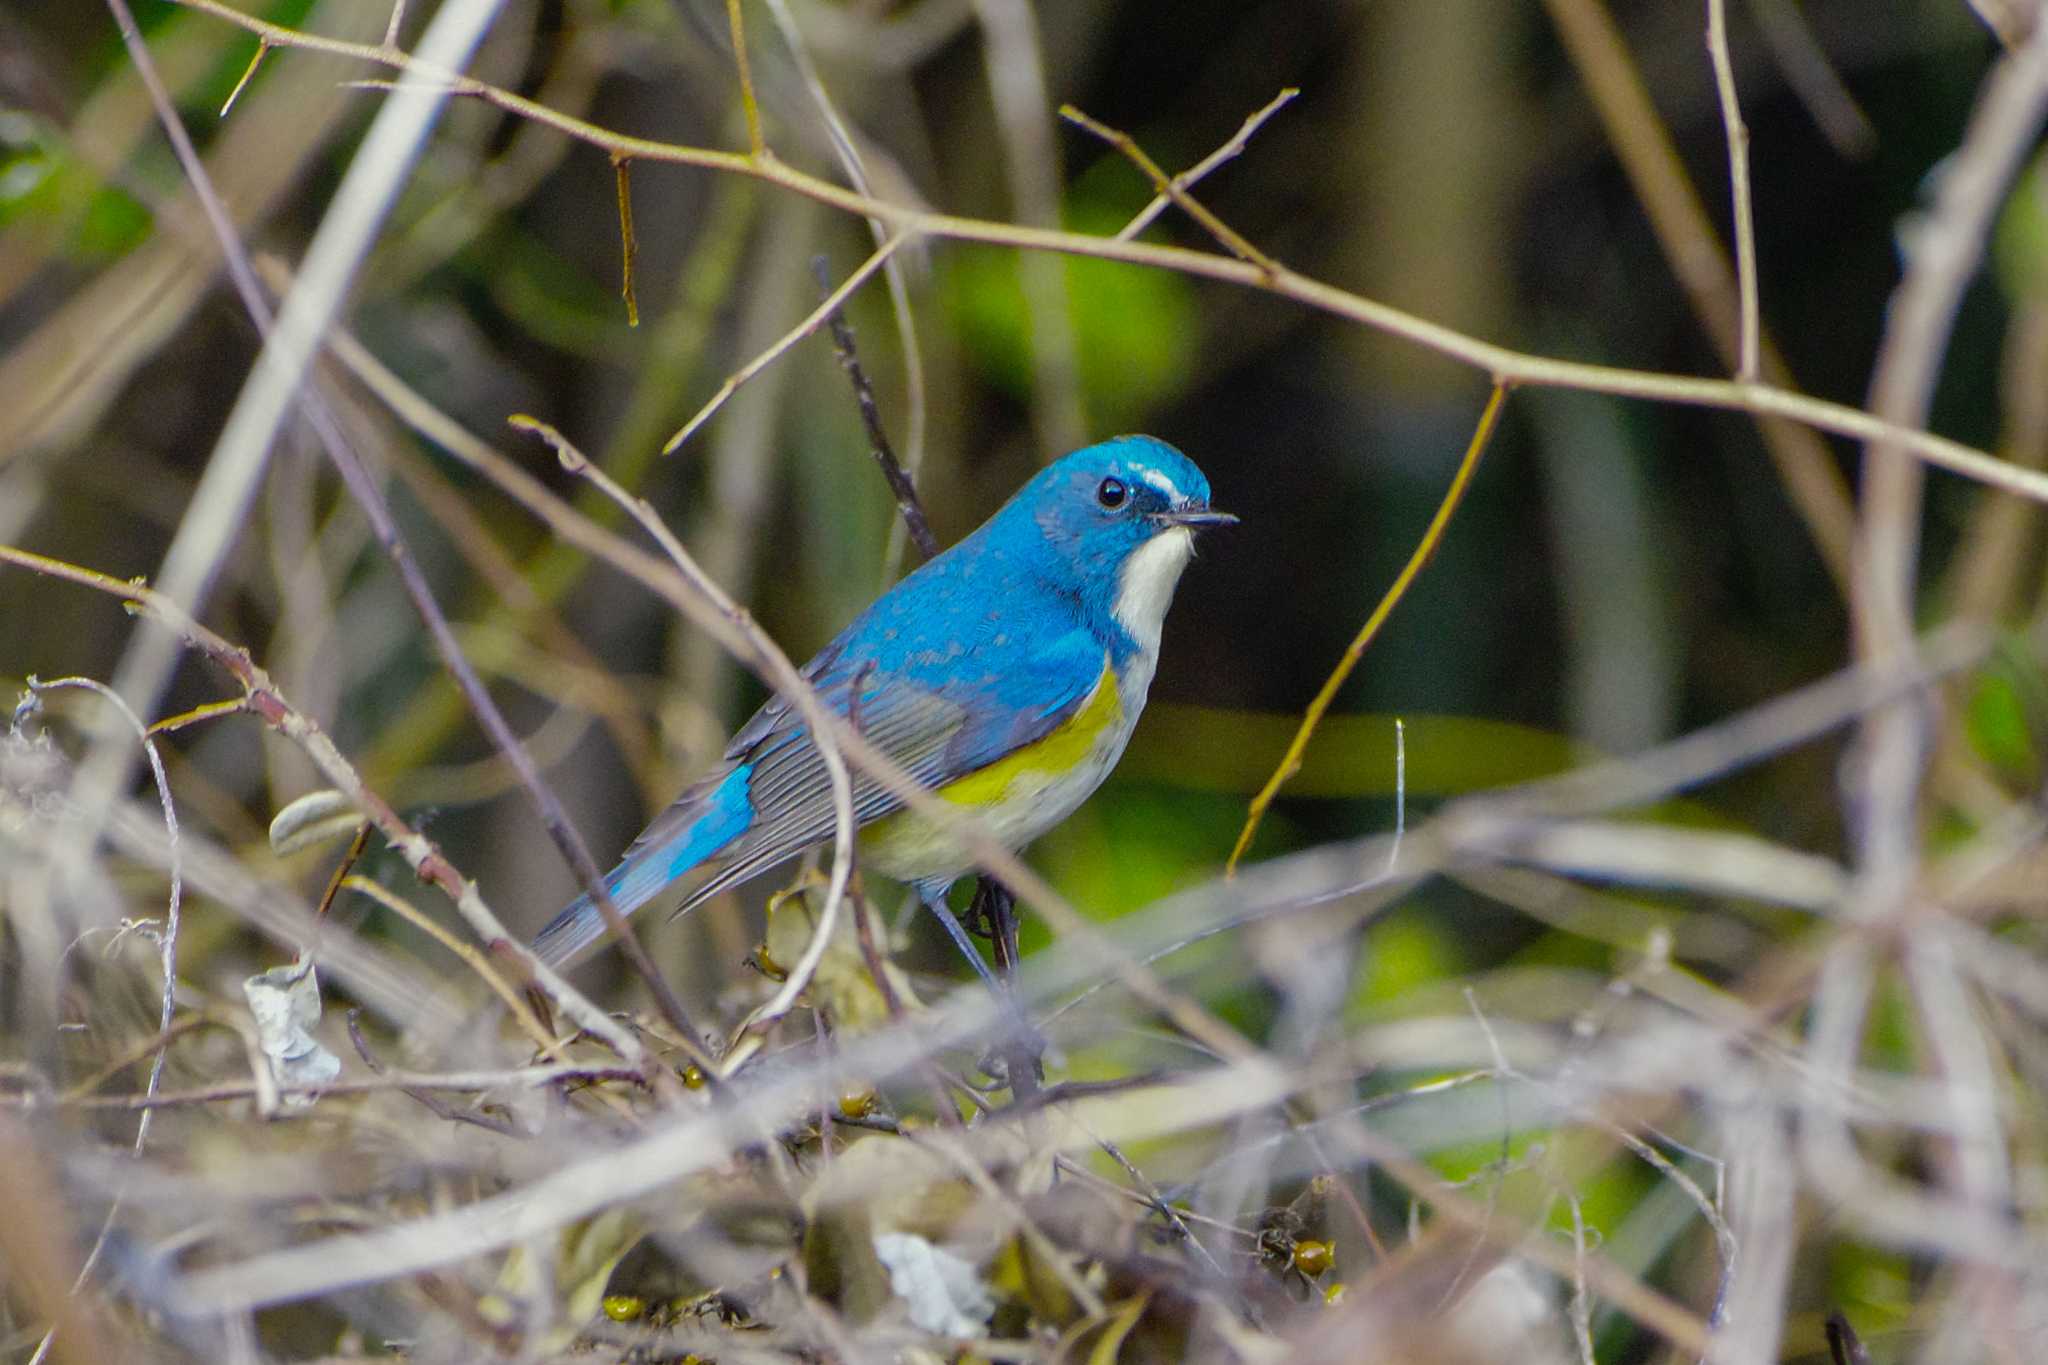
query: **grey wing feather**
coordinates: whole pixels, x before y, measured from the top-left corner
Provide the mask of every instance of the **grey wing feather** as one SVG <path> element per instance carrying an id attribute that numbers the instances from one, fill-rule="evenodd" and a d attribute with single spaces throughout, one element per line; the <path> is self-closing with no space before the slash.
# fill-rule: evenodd
<path id="1" fill-rule="evenodd" d="M 827 767 L 800 716 L 780 698 L 767 705 L 737 734 L 725 753 L 729 764 L 752 764 L 748 790 L 755 817 L 745 835 L 721 852 L 716 872 L 688 895 L 676 913 L 682 913 L 729 886 L 739 884 L 832 835 L 836 822 Z M 929 691 L 898 681 L 863 698 L 858 720 L 861 735 L 926 787 L 948 778 L 946 756 L 965 719 L 960 705 Z M 902 803 L 877 781 L 849 765 L 854 821 L 861 826 L 899 809 Z M 835 712 L 845 716 L 846 686 L 824 688 L 822 695 Z"/>

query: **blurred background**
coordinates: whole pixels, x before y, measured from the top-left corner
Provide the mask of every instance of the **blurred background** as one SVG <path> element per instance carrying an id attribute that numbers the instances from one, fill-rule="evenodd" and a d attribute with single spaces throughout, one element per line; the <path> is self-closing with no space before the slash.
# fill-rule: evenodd
<path id="1" fill-rule="evenodd" d="M 1508 347 L 1613 365 L 1725 376 L 1733 296 L 1696 271 L 1704 242 L 1728 237 L 1727 152 L 1697 4 L 1128 0 L 788 0 L 787 13 L 886 195 L 969 216 L 1112 233 L 1152 197 L 1127 160 L 1052 114 L 1064 102 L 1129 133 L 1169 172 L 1197 163 L 1288 86 L 1301 90 L 1195 193 L 1259 248 L 1306 274 Z M 879 278 L 848 309 L 886 420 L 946 543 L 969 531 L 1042 462 L 1093 437 L 1144 430 L 1190 453 L 1243 524 L 1205 538 L 1171 615 L 1152 706 L 1121 772 L 1032 858 L 1089 913 L 1113 915 L 1215 874 L 1301 711 L 1407 557 L 1446 487 L 1486 399 L 1485 377 L 1404 343 L 1263 294 L 1157 271 L 932 240 L 903 254 L 922 393 Z M 515 411 L 548 421 L 658 507 L 707 568 L 801 660 L 897 573 L 892 509 L 827 337 L 798 343 L 668 457 L 662 441 L 818 300 L 813 258 L 843 279 L 873 247 L 864 223 L 741 177 L 641 163 L 633 172 L 639 326 L 627 322 L 612 168 L 600 153 L 471 101 L 454 101 L 364 269 L 346 323 L 368 350 L 437 409 L 593 508 L 546 454 L 505 429 Z M 1255 859 L 1392 825 L 1393 716 L 1406 718 L 1409 819 L 1445 797 L 1640 748 L 1817 679 L 1848 658 L 1840 548 L 1855 449 L 1727 413 L 1519 391 L 1439 554 L 1373 646 L 1253 849 Z M 0 14 L 0 540 L 124 577 L 155 571 L 257 349 L 105 10 L 78 0 L 12 0 Z M 470 652 L 604 865 L 762 697 L 760 686 L 645 592 L 567 548 L 334 367 L 323 374 Z M 1860 406 L 1913 219 L 2000 44 L 1962 0 L 1741 0 L 1731 5 L 1731 55 L 1752 142 L 1763 321 L 1798 389 Z M 571 894 L 572 878 L 456 696 L 364 522 L 303 430 L 288 429 L 205 618 L 256 655 L 406 814 L 422 821 L 514 926 L 534 930 Z M 1563 926 L 1442 881 L 1377 920 L 1347 988 L 1356 1019 L 1485 980 L 1499 1009 L 1559 1022 L 1584 1009 L 1651 922 L 1672 928 L 1686 967 L 1719 982 L 1752 965 L 1779 921 L 1650 895 Z M 321 54 L 275 49 L 221 118 L 257 40 L 215 16 L 138 4 L 150 47 L 253 248 L 298 260 L 381 93 L 345 84 L 387 73 Z M 695 0 L 512 0 L 473 64 L 475 74 L 611 129 L 695 145 L 745 147 L 722 5 Z M 2038 166 L 1963 307 L 1934 413 L 1936 431 L 2038 461 L 2045 231 Z M 1928 618 L 2031 619 L 2043 584 L 2032 515 L 1941 474 L 1932 478 L 1923 602 Z M 192 730 L 168 754 L 189 820 L 314 893 L 332 862 L 270 859 L 263 824 L 318 779 L 299 753 L 243 720 Z M 131 626 L 111 599 L 0 570 L 0 690 L 32 674 L 111 676 Z M 1701 793 L 1687 818 L 1840 854 L 1839 747 L 1816 744 Z M 2000 791 L 2038 782 L 2031 733 L 2048 700 L 2031 665 L 2009 663 L 1967 684 L 1965 764 Z M 768 144 L 789 163 L 838 174 L 777 16 L 747 5 Z M 651 938 L 690 996 L 717 992 L 751 942 L 761 888 Z M 1800 1296 L 1894 1321 L 1912 1312 L 1911 1266 L 1868 1249 L 1806 1264 Z M 359 0 L 240 0 L 240 8 L 315 33 L 377 42 L 389 9 Z M 226 917 L 193 915 L 192 973 L 253 971 L 264 950 Z M 1250 1029 L 1271 1022 L 1271 984 L 1219 976 L 1212 1001 Z M 228 695 L 216 671 L 187 660 L 165 710 Z M 1201 228 L 1169 209 L 1144 239 L 1210 248 Z M 374 934 L 410 935 L 361 902 L 344 911 Z M 404 887 L 396 856 L 376 854 L 372 870 Z"/>

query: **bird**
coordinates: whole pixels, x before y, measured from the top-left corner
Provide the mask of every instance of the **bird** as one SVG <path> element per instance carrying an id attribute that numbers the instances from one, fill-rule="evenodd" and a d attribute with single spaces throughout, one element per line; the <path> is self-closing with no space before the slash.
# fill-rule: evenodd
<path id="1" fill-rule="evenodd" d="M 1019 850 L 1076 810 L 1118 762 L 1145 703 L 1158 659 L 1164 619 L 1200 529 L 1238 521 L 1210 505 L 1211 485 L 1196 464 L 1172 445 L 1147 435 L 1124 435 L 1078 449 L 1041 469 L 977 530 L 901 579 L 858 615 L 801 670 L 827 707 L 856 724 L 862 736 L 940 798 L 976 815 L 1002 846 Z M 617 909 L 629 915 L 686 877 L 706 872 L 681 901 L 677 915 L 833 836 L 836 820 L 825 764 L 798 710 L 777 695 L 734 734 L 720 761 L 696 779 L 635 840 L 603 882 Z M 990 974 L 944 900 L 953 883 L 973 868 L 973 856 L 957 837 L 857 771 L 851 774 L 860 865 L 906 885 L 936 916 L 986 979 Z M 551 966 L 565 966 L 603 938 L 607 926 L 587 894 L 562 910 L 535 938 L 535 952 Z"/>

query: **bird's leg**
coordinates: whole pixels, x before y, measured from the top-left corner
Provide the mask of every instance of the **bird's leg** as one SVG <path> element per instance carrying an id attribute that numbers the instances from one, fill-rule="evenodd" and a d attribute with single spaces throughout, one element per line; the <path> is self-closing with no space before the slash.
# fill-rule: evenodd
<path id="1" fill-rule="evenodd" d="M 958 948 L 992 990 L 1001 991 L 1000 984 L 970 938 L 966 929 L 947 903 L 944 889 L 929 889 L 920 885 L 914 889 L 919 898 L 941 924 Z"/>
<path id="2" fill-rule="evenodd" d="M 1013 893 L 993 877 L 984 874 L 977 879 L 976 891 L 966 921 L 970 931 L 992 939 L 997 969 L 1006 982 L 1013 982 L 1019 959 L 1018 940 L 1018 921 Z"/>
<path id="3" fill-rule="evenodd" d="M 1020 962 L 1018 942 L 1019 919 L 1016 913 L 1014 894 L 992 875 L 980 875 L 968 919 L 978 930 L 984 923 L 993 942 L 996 964 L 1013 1010 L 1016 1029 L 1001 1052 L 1014 1098 L 1027 1101 L 1035 1096 L 1042 1081 L 1045 1040 L 1030 1023 L 1014 993 L 1015 977 Z"/>
<path id="4" fill-rule="evenodd" d="M 981 956 L 964 925 L 946 902 L 943 888 L 915 885 L 916 895 L 944 927 L 951 938 L 1006 1008 L 1012 1025 L 995 1051 L 1014 1097 L 1024 1100 L 1036 1095 L 1042 1075 L 1042 1059 L 1045 1043 L 1023 1012 L 1005 981 L 999 981 Z M 993 924 L 1009 923 L 1007 935 L 998 930 L 997 942 L 1006 977 L 1015 970 L 1016 942 L 1014 901 L 1009 892 L 991 879 L 982 878 L 970 914 L 999 915 Z M 1000 897 L 1002 909 L 996 912 L 984 899 L 992 895 Z M 984 1068 L 995 1074 L 990 1059 L 984 1059 Z"/>

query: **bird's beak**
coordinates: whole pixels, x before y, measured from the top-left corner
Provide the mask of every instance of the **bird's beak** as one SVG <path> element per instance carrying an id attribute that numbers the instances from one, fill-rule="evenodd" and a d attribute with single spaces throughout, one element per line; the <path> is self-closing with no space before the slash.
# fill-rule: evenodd
<path id="1" fill-rule="evenodd" d="M 1193 502 L 1155 514 L 1158 521 L 1173 525 L 1185 526 L 1198 529 L 1203 527 L 1235 524 L 1240 520 L 1236 515 Z"/>

